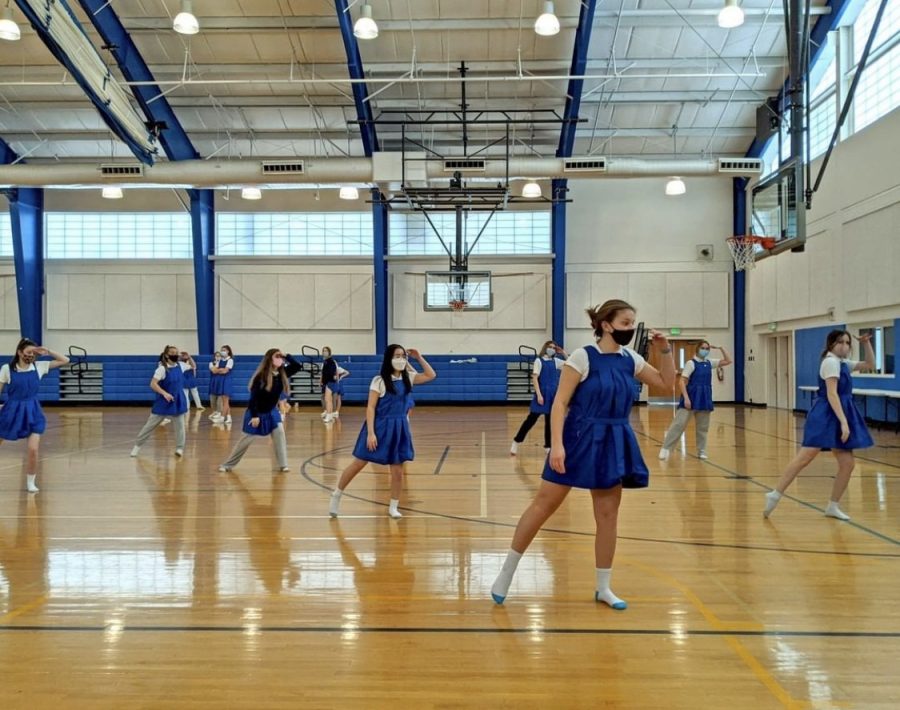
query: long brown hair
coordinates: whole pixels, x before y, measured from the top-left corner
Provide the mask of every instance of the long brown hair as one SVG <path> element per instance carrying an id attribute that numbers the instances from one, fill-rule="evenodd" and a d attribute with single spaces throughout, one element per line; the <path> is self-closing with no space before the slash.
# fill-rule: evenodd
<path id="1" fill-rule="evenodd" d="M 830 331 L 826 338 L 826 342 L 825 349 L 821 352 L 820 360 L 825 358 L 831 351 L 841 337 L 846 335 L 850 341 L 852 346 L 852 337 L 848 330 L 835 329 L 835 330 Z"/>
<path id="2" fill-rule="evenodd" d="M 20 353 L 27 347 L 37 347 L 37 343 L 28 338 L 22 338 L 17 345 L 15 354 L 10 361 L 10 368 L 13 369 L 18 365 L 19 357 Z"/>
<path id="3" fill-rule="evenodd" d="M 607 301 L 600 305 L 585 310 L 590 319 L 595 336 L 600 339 L 603 336 L 602 323 L 611 323 L 621 311 L 627 310 L 636 311 L 636 309 L 628 303 L 623 300 L 617 299 L 612 299 Z"/>
<path id="4" fill-rule="evenodd" d="M 252 391 L 254 384 L 258 381 L 265 382 L 264 389 L 271 393 L 274 383 L 274 376 L 273 372 L 274 366 L 272 361 L 275 355 L 282 350 L 278 348 L 269 348 L 249 381 L 248 389 Z M 289 387 L 289 381 L 283 365 L 278 370 L 283 386 L 283 391 L 288 391 Z"/>
<path id="5" fill-rule="evenodd" d="M 544 343 L 539 352 L 539 357 L 544 358 L 547 348 L 553 346 L 555 350 L 556 344 L 554 340 L 549 340 Z"/>

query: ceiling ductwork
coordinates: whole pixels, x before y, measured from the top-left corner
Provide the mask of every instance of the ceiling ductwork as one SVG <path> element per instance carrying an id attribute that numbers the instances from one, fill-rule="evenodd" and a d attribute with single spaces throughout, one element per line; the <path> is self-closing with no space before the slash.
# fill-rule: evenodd
<path id="1" fill-rule="evenodd" d="M 293 170 L 272 169 L 272 161 L 256 160 L 186 160 L 171 162 L 159 162 L 151 167 L 144 167 L 143 174 L 131 176 L 127 169 L 116 179 L 121 185 L 132 187 L 173 187 L 222 188 L 238 184 L 265 187 L 280 187 L 325 184 L 370 184 L 402 181 L 402 173 L 396 170 L 403 160 L 375 160 L 368 158 L 327 158 L 307 157 L 290 160 Z M 652 160 L 636 158 L 594 158 L 510 158 L 508 163 L 503 159 L 486 159 L 476 180 L 495 180 L 537 178 L 542 179 L 634 178 L 671 176 L 721 176 L 731 178 L 738 174 L 750 177 L 760 174 L 761 166 L 749 160 L 736 167 L 733 162 L 724 166 L 717 157 L 706 160 Z M 0 187 L 95 187 L 110 183 L 110 163 L 57 163 L 0 165 Z M 417 174 L 429 181 L 442 182 L 449 178 L 446 161 L 434 159 L 417 162 Z"/>

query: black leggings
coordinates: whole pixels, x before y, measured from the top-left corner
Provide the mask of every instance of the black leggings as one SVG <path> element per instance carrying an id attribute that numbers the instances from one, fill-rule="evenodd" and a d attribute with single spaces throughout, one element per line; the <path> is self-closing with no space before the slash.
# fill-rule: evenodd
<path id="1" fill-rule="evenodd" d="M 542 415 L 540 413 L 530 412 L 524 422 L 523 422 L 514 438 L 514 442 L 523 443 L 528 433 Z M 550 414 L 544 414 L 544 448 L 550 448 Z"/>

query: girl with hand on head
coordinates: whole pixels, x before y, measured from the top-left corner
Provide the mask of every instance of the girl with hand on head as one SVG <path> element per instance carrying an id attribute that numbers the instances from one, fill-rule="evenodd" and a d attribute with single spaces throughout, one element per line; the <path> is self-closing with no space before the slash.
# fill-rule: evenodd
<path id="1" fill-rule="evenodd" d="M 336 489 L 332 492 L 329 513 L 333 517 L 338 517 L 341 498 L 345 488 L 369 462 L 389 466 L 391 477 L 391 489 L 388 513 L 394 519 L 403 517 L 398 508 L 403 479 L 403 464 L 414 459 L 415 455 L 408 416 L 413 384 L 419 386 L 435 379 L 436 374 L 423 355 L 414 349 L 405 350 L 401 345 L 389 345 L 384 353 L 380 374 L 374 377 L 370 385 L 365 421 L 359 434 L 353 453 L 354 460 L 344 469 Z M 422 372 L 418 372 L 409 364 L 408 357 L 416 359 L 422 367 Z"/>
<path id="2" fill-rule="evenodd" d="M 50 370 L 59 368 L 69 363 L 69 358 L 51 351 L 24 337 L 18 343 L 15 356 L 0 368 L 0 391 L 6 389 L 7 401 L 0 411 L 0 442 L 27 439 L 27 450 L 25 467 L 26 479 L 26 488 L 29 493 L 37 493 L 39 489 L 36 484 L 40 442 L 46 428 L 46 420 L 38 399 L 39 382 Z M 37 361 L 44 356 L 52 357 L 52 361 Z"/>

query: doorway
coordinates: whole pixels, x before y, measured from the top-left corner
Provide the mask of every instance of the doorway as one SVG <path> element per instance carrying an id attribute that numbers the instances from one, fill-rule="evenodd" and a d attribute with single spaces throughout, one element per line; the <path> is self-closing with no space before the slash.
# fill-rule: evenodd
<path id="1" fill-rule="evenodd" d="M 792 335 L 773 335 L 768 338 L 767 347 L 767 406 L 783 409 L 791 409 L 793 405 L 794 394 L 793 389 L 793 368 Z"/>
<path id="2" fill-rule="evenodd" d="M 695 355 L 697 345 L 704 340 L 698 339 L 669 340 L 675 362 L 676 370 L 679 376 L 686 362 Z M 676 384 L 672 390 L 650 386 L 648 390 L 648 401 L 656 403 L 669 403 L 678 401 L 680 394 L 680 389 L 678 385 L 678 378 Z M 658 370 L 660 369 L 660 356 L 657 348 L 651 348 L 647 362 Z"/>

